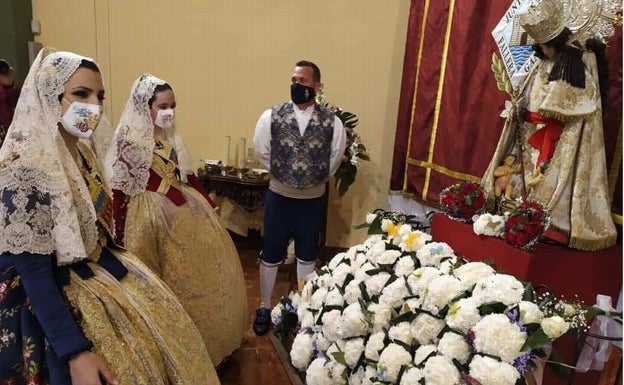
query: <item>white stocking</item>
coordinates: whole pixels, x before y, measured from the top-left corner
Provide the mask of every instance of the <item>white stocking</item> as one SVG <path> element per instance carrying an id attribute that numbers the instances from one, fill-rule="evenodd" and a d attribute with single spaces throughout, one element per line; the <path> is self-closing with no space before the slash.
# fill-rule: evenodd
<path id="1" fill-rule="evenodd" d="M 297 260 L 297 280 L 298 285 L 301 285 L 303 279 L 307 281 L 309 275 L 315 271 L 316 261 L 302 261 L 298 259 Z"/>
<path id="2" fill-rule="evenodd" d="M 261 299 L 260 306 L 262 308 L 271 308 L 271 299 L 278 271 L 278 264 L 265 264 L 265 262 L 261 261 L 259 270 Z"/>

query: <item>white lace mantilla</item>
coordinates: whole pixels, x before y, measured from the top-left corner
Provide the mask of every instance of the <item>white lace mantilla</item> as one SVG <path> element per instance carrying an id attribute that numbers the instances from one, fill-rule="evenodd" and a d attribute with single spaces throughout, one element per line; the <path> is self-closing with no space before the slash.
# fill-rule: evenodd
<path id="1" fill-rule="evenodd" d="M 130 196 L 134 196 L 145 191 L 148 182 L 154 148 L 154 124 L 151 117 L 149 101 L 154 95 L 155 88 L 159 85 L 166 84 L 166 81 L 149 74 L 145 73 L 135 81 L 130 93 L 130 97 L 122 114 L 113 138 L 115 145 L 111 147 L 111 151 L 108 155 L 106 171 L 112 189 L 117 189 Z M 192 171 L 190 167 L 190 157 L 183 142 L 173 127 L 166 131 L 166 137 L 174 147 L 178 156 L 178 164 L 183 173 Z"/>
<path id="2" fill-rule="evenodd" d="M 58 123 L 61 117 L 61 108 L 59 97 L 64 91 L 64 85 L 79 66 L 82 60 L 94 61 L 69 52 L 59 52 L 46 47 L 39 52 L 24 83 L 12 123 L 0 152 L 0 253 L 7 252 L 18 254 L 23 252 L 46 254 L 56 252 L 58 265 L 71 263 L 85 258 L 96 246 L 97 237 L 96 214 L 86 185 L 79 170 L 59 133 Z M 98 147 L 94 142 L 91 147 Z"/>

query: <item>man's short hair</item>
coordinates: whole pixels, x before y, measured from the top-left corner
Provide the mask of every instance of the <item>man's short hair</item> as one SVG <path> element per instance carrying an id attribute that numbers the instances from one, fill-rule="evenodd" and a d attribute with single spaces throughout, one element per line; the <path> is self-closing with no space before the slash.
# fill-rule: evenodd
<path id="1" fill-rule="evenodd" d="M 296 63 L 296 66 L 301 67 L 311 67 L 313 70 L 313 79 L 316 83 L 321 81 L 321 73 L 319 67 L 311 61 L 301 60 Z"/>

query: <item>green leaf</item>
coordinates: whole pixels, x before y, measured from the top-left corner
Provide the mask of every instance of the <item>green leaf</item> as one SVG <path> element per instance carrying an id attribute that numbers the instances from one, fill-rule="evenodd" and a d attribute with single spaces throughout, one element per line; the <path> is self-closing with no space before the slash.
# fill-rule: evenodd
<path id="1" fill-rule="evenodd" d="M 532 334 L 522 347 L 521 351 L 528 351 L 536 349 L 546 345 L 551 342 L 550 338 L 544 333 L 543 329 L 539 328 Z"/>
<path id="2" fill-rule="evenodd" d="M 331 353 L 334 358 L 336 362 L 346 366 L 347 365 L 345 360 L 344 353 L 342 352 L 333 352 L 335 353 Z"/>
<path id="3" fill-rule="evenodd" d="M 563 365 L 565 365 L 564 361 L 560 355 L 554 350 L 550 354 L 549 359 L 548 357 L 547 365 L 563 383 L 567 384 L 572 374 L 572 369 Z"/>

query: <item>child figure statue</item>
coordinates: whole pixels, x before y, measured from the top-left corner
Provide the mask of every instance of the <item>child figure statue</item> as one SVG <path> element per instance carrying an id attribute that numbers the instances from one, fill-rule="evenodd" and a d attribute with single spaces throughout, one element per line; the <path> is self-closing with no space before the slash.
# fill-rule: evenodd
<path id="1" fill-rule="evenodd" d="M 510 181 L 513 174 L 521 173 L 522 171 L 521 165 L 513 166 L 517 156 L 512 154 L 508 154 L 501 165 L 494 170 L 494 177 L 496 178 L 494 182 L 494 188 L 495 196 L 498 198 L 502 196 L 507 199 L 512 199 L 512 195 L 514 184 Z"/>

